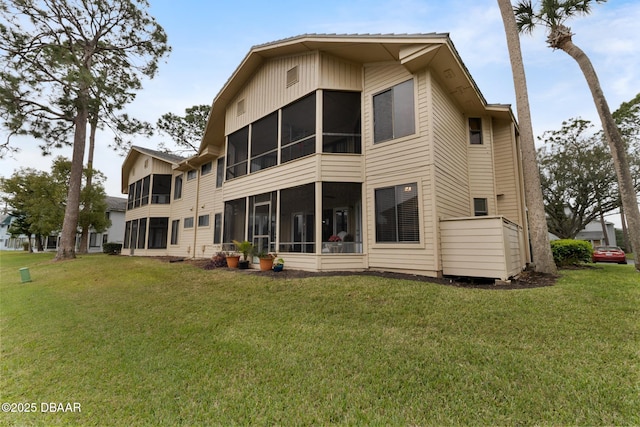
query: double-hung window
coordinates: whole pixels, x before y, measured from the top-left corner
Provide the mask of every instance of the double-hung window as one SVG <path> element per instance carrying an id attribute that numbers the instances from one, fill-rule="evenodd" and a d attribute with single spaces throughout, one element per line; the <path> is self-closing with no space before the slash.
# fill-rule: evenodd
<path id="1" fill-rule="evenodd" d="M 174 200 L 177 200 L 182 198 L 182 190 L 183 178 L 183 174 L 182 174 L 175 176 L 174 185 Z"/>
<path id="2" fill-rule="evenodd" d="M 419 221 L 417 187 L 417 183 L 410 183 L 375 190 L 376 242 L 419 242 L 420 237 L 419 232 Z"/>
<path id="3" fill-rule="evenodd" d="M 179 230 L 179 226 L 180 220 L 178 219 L 179 220 L 174 220 L 172 221 L 171 232 L 171 239 L 170 243 L 173 245 L 177 245 L 178 244 Z"/>
<path id="4" fill-rule="evenodd" d="M 374 143 L 377 143 L 406 136 L 415 133 L 414 85 L 413 79 L 411 79 L 373 96 L 374 124 Z"/>
<path id="5" fill-rule="evenodd" d="M 469 128 L 469 138 L 470 144 L 475 145 L 483 145 L 482 134 L 482 122 L 481 118 L 468 118 Z"/>

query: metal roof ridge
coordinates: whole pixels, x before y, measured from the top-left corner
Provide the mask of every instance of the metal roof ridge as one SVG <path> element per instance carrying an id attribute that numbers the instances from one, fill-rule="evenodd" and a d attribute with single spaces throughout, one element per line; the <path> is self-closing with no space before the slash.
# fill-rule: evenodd
<path id="1" fill-rule="evenodd" d="M 348 39 L 357 39 L 378 38 L 382 37 L 391 38 L 428 38 L 449 36 L 449 33 L 443 33 L 431 32 L 429 33 L 305 33 L 268 42 L 252 46 L 249 50 L 259 49 L 273 45 L 308 38 L 331 38 L 336 37 Z"/>

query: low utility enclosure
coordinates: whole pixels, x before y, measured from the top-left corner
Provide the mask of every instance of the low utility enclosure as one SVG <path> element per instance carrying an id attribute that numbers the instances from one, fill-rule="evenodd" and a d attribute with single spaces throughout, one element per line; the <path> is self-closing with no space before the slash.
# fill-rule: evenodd
<path id="1" fill-rule="evenodd" d="M 520 273 L 524 268 L 526 264 L 524 253 L 524 239 L 522 227 L 501 216 L 486 216 L 482 217 L 455 218 L 441 220 L 441 243 L 443 270 L 444 275 L 493 278 L 502 280 L 506 280 Z"/>

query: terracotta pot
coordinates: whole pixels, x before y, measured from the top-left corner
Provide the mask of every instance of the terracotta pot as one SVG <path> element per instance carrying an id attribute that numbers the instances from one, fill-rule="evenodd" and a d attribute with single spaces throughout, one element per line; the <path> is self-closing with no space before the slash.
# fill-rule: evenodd
<path id="1" fill-rule="evenodd" d="M 233 256 L 228 256 L 226 257 L 227 265 L 230 268 L 238 268 L 238 264 L 239 262 L 240 256 L 235 256 L 231 255 Z"/>
<path id="2" fill-rule="evenodd" d="M 272 269 L 273 265 L 273 258 L 260 258 L 260 270 L 263 271 L 267 271 Z"/>

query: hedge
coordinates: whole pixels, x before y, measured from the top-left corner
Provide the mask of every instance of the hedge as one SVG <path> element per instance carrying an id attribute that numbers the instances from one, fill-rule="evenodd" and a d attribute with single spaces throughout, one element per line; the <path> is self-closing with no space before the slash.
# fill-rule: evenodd
<path id="1" fill-rule="evenodd" d="M 120 254 L 123 245 L 120 243 L 114 243 L 110 242 L 112 243 L 104 243 L 103 246 L 103 253 L 110 254 Z"/>
<path id="2" fill-rule="evenodd" d="M 589 242 L 581 240 L 565 239 L 551 241 L 551 247 L 555 263 L 559 267 L 578 264 L 582 262 L 590 262 L 592 257 L 593 250 L 592 246 Z"/>

